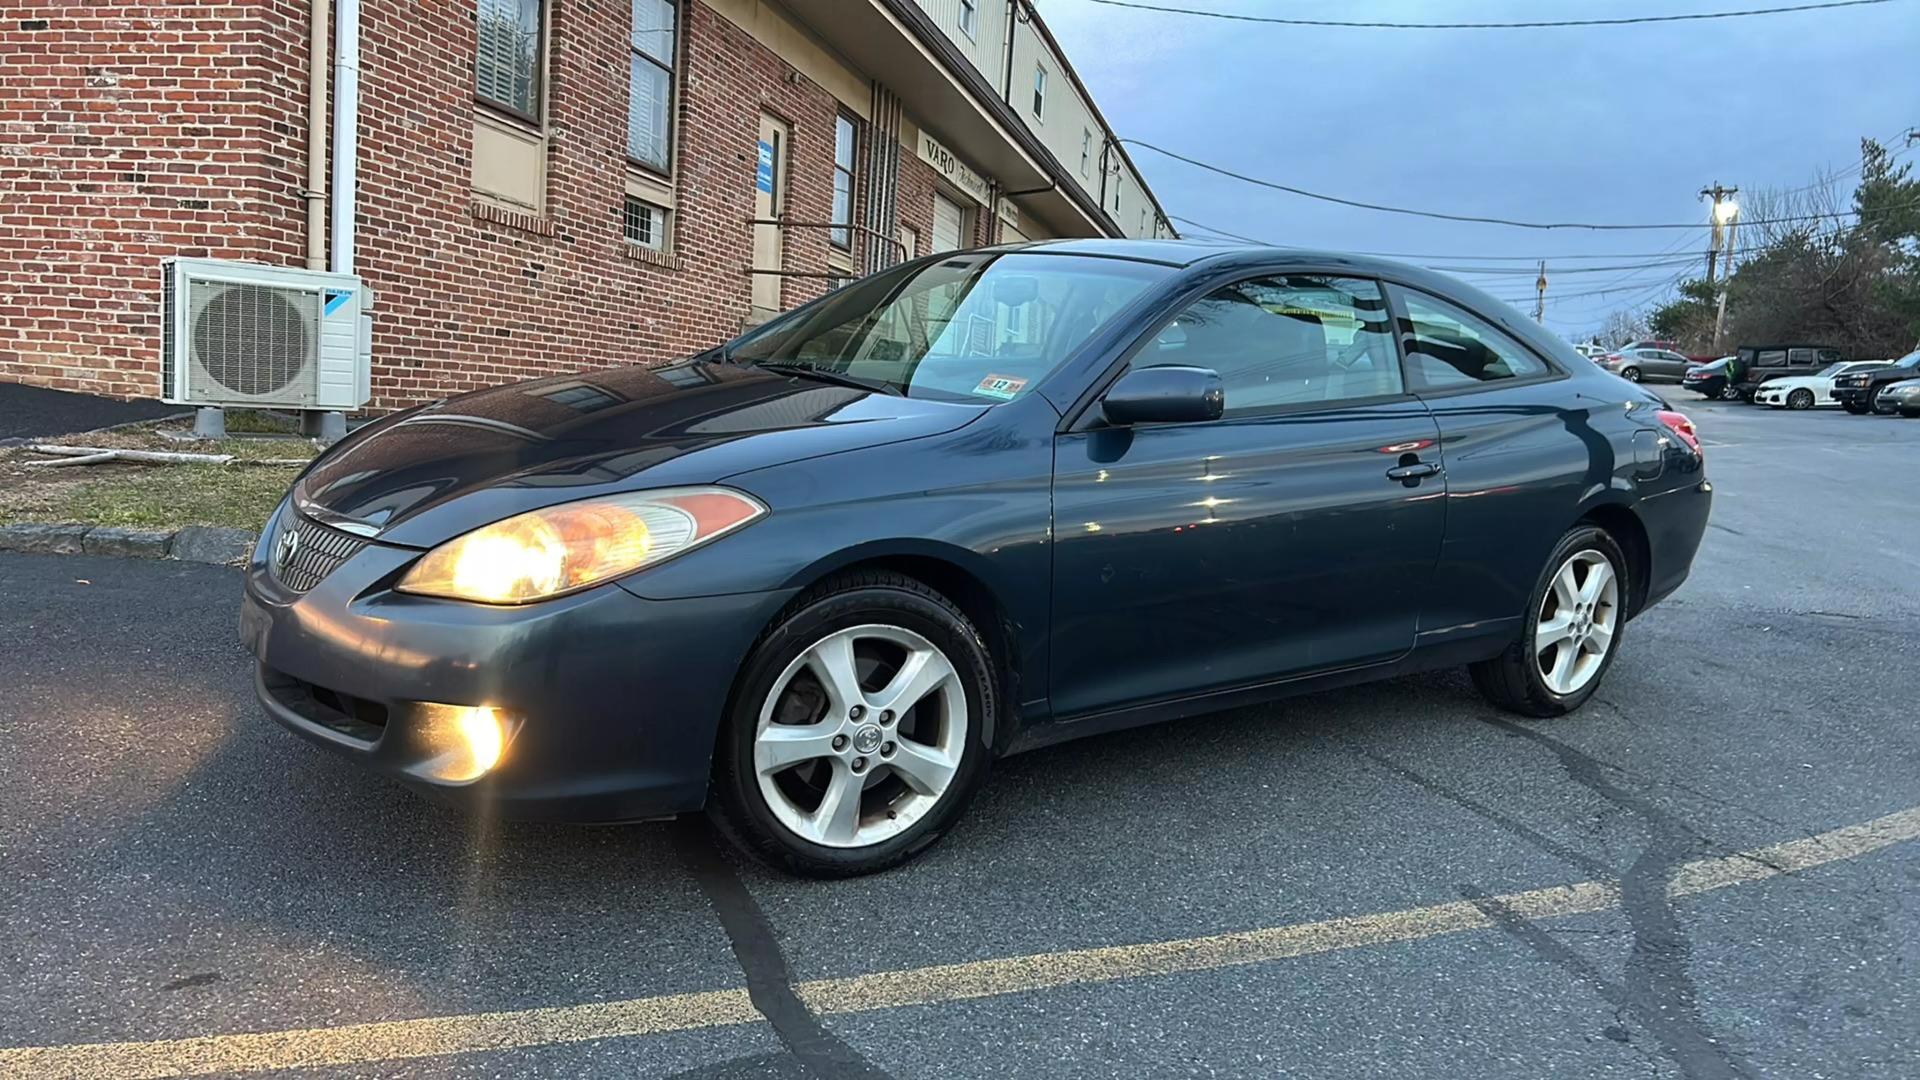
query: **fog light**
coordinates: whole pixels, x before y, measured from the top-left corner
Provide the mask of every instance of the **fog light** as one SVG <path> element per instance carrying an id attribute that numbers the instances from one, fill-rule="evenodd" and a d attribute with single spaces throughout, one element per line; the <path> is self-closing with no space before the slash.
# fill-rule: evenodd
<path id="1" fill-rule="evenodd" d="M 492 708 L 484 706 L 462 710 L 457 723 L 459 734 L 466 744 L 474 775 L 481 775 L 493 768 L 499 760 L 503 744 L 503 737 L 498 718 Z"/>
<path id="2" fill-rule="evenodd" d="M 518 718 L 489 706 L 463 706 L 423 703 L 419 708 L 419 746 L 431 755 L 408 770 L 418 775 L 443 783 L 466 783 L 482 777 L 497 766 L 518 725 Z"/>

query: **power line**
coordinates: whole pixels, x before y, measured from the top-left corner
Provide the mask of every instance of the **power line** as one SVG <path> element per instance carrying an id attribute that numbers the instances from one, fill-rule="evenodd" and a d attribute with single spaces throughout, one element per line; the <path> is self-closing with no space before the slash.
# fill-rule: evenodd
<path id="1" fill-rule="evenodd" d="M 1465 215 L 1405 208 L 1332 196 L 1255 177 L 1180 154 L 1138 139 L 1124 138 L 1115 141 L 1140 147 L 1193 166 L 1253 185 L 1327 202 L 1368 210 L 1434 219 L 1540 230 L 1576 229 L 1594 231 L 1691 230 L 1711 227 L 1707 222 L 1636 224 L 1572 222 L 1532 222 L 1486 216 Z M 1858 211 L 1848 210 L 1743 221 L 1744 225 L 1783 224 L 1854 216 Z M 1886 208 L 1889 212 L 1920 205 L 1920 199 L 1906 206 Z M 1235 239 L 1247 239 L 1226 234 Z"/>
<path id="2" fill-rule="evenodd" d="M 1452 23 L 1416 23 L 1311 19 L 1254 15 L 1143 3 L 1136 0 L 1090 0 L 1095 3 L 1125 8 L 1233 21 L 1298 26 L 1362 29 L 1447 30 L 1527 29 L 1608 26 L 1696 21 L 1771 15 L 1883 4 L 1893 0 L 1843 0 L 1754 9 L 1628 17 L 1541 21 Z"/>
<path id="3" fill-rule="evenodd" d="M 1552 271 L 1555 276 L 1577 274 L 1612 272 L 1627 270 L 1664 269 L 1680 265 L 1697 263 L 1700 259 L 1692 254 L 1656 261 L 1608 266 L 1557 268 Z M 1536 268 L 1524 267 L 1480 268 L 1447 265 L 1423 264 L 1424 268 L 1456 275 L 1534 277 L 1537 273 Z"/>
<path id="4" fill-rule="evenodd" d="M 1355 251 L 1346 253 L 1371 257 L 1419 260 L 1508 261 L 1531 263 L 1545 257 L 1549 262 L 1609 259 L 1658 259 L 1674 254 L 1676 248 L 1671 244 L 1666 250 L 1647 252 L 1598 252 L 1547 254 L 1502 254 L 1454 252 L 1429 252 L 1415 253 L 1401 252 Z M 1280 244 L 1223 230 L 1181 215 L 1167 214 L 1167 218 L 1214 235 L 1198 239 L 1224 238 L 1273 247 L 1293 247 L 1302 245 Z"/>

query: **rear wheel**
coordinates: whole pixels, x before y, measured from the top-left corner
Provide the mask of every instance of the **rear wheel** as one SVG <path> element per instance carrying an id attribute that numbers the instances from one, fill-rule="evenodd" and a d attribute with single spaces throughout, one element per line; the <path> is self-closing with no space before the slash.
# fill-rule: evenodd
<path id="1" fill-rule="evenodd" d="M 873 572 L 847 576 L 815 589 L 789 608 L 751 651 L 735 691 L 716 756 L 710 810 L 723 834 L 746 852 L 778 868 L 813 877 L 841 877 L 873 872 L 902 863 L 940 838 L 958 817 L 986 772 L 988 752 L 982 737 L 999 703 L 990 655 L 978 631 L 952 602 L 920 582 L 896 574 Z"/>
<path id="2" fill-rule="evenodd" d="M 1477 688 L 1493 705 L 1531 717 L 1553 717 L 1575 710 L 1594 693 L 1616 653 L 1626 619 L 1627 565 L 1620 548 L 1603 529 L 1582 525 L 1570 531 L 1556 547 L 1530 599 L 1521 637 L 1498 657 L 1471 665 L 1470 673 Z"/>
<path id="3" fill-rule="evenodd" d="M 1733 401 L 1740 400 L 1743 396 L 1738 388 L 1729 383 L 1722 386 L 1718 393 L 1719 399 L 1725 401 Z"/>
<path id="4" fill-rule="evenodd" d="M 1815 396 L 1811 390 L 1803 388 L 1792 390 L 1787 396 L 1786 405 L 1789 409 L 1798 410 L 1811 409 L 1815 403 Z"/>

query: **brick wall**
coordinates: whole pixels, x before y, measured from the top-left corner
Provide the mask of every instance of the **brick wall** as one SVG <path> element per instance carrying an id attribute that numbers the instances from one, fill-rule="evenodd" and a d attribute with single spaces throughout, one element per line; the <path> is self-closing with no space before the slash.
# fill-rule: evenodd
<path id="1" fill-rule="evenodd" d="M 692 0 L 683 9 L 674 252 L 666 259 L 623 240 L 627 72 L 625 4 L 559 3 L 552 20 L 546 213 L 536 218 L 477 202 L 472 186 L 474 20 L 471 0 L 363 0 L 358 267 L 376 294 L 372 410 L 383 411 L 435 396 L 541 374 L 667 360 L 732 337 L 749 313 L 755 153 L 763 110 L 791 125 L 786 212 L 797 221 L 829 218 L 836 100 L 730 22 Z M 158 263 L 168 255 L 202 255 L 301 266 L 304 250 L 306 33 L 304 0 L 148 3 L 27 7 L 0 27 L 0 299 L 11 313 L 0 346 L 0 378 L 133 397 L 159 394 Z M 929 243 L 935 174 L 908 149 L 901 150 L 899 217 Z M 829 271 L 826 230 L 788 229 L 784 268 Z M 822 279 L 783 278 L 784 308 L 821 294 Z M 975 243 L 990 242 L 991 214 L 975 213 Z"/>
<path id="2" fill-rule="evenodd" d="M 290 73 L 287 38 L 300 36 L 299 5 L 289 0 L 199 3 L 13 2 L 0 22 L 0 312 L 0 378 L 126 396 L 154 396 L 159 390 L 158 325 L 159 259 L 171 254 L 228 257 L 297 264 L 301 251 L 304 68 Z"/>

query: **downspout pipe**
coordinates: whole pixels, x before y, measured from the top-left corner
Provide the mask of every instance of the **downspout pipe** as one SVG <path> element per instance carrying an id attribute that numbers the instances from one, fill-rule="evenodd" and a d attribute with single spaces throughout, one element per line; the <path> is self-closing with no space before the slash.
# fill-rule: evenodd
<path id="1" fill-rule="evenodd" d="M 357 148 L 360 0 L 338 0 L 335 25 L 334 99 L 334 151 L 332 163 L 332 235 L 331 270 L 337 273 L 353 274 L 355 266 L 355 217 L 357 194 L 356 162 Z"/>
<path id="2" fill-rule="evenodd" d="M 330 0 L 311 0 L 307 132 L 307 179 L 303 195 L 306 205 L 306 268 L 323 271 L 327 266 L 327 247 L 326 243 L 328 147 L 327 140 L 327 112 Z"/>

